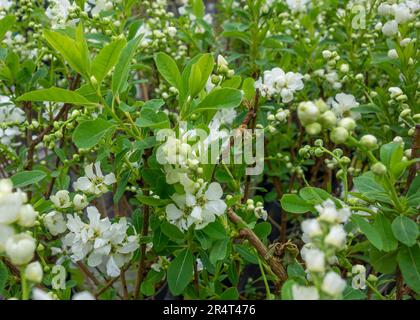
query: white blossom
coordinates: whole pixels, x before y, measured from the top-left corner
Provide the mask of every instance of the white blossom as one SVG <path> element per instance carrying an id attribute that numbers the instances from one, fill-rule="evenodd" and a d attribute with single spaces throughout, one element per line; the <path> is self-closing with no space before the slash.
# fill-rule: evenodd
<path id="1" fill-rule="evenodd" d="M 329 271 L 325 276 L 323 280 L 322 287 L 323 291 L 331 296 L 336 297 L 340 296 L 344 290 L 346 286 L 346 282 L 339 275 L 333 271 Z"/>
<path id="2" fill-rule="evenodd" d="M 34 256 L 36 245 L 35 240 L 29 235 L 25 233 L 21 233 L 12 236 L 7 239 L 5 246 L 5 250 L 8 257 L 9 257 L 13 264 L 20 265 L 26 264 L 31 261 Z"/>
<path id="3" fill-rule="evenodd" d="M 43 222 L 45 226 L 52 235 L 55 236 L 59 234 L 64 233 L 67 229 L 66 221 L 65 221 L 64 217 L 62 213 L 55 211 L 53 211 L 43 216 Z"/>
<path id="4" fill-rule="evenodd" d="M 86 176 L 80 178 L 75 182 L 73 186 L 75 190 L 79 190 L 88 194 L 100 195 L 108 191 L 108 187 L 116 182 L 115 174 L 111 173 L 104 176 L 102 173 L 100 166 L 100 162 L 96 162 L 95 164 L 90 164 L 85 167 L 85 172 Z"/>
<path id="5" fill-rule="evenodd" d="M 294 300 L 319 300 L 319 294 L 317 288 L 312 286 L 308 287 L 297 285 L 296 284 L 292 286 L 292 295 Z"/>

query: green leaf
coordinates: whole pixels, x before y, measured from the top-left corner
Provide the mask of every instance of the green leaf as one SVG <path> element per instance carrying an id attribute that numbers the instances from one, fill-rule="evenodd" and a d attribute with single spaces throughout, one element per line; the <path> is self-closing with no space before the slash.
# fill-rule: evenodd
<path id="1" fill-rule="evenodd" d="M 100 118 L 96 118 L 98 119 L 84 121 L 78 125 L 73 133 L 72 138 L 75 144 L 78 148 L 82 148 L 89 149 L 93 147 L 98 144 L 98 143 L 103 137 L 114 125 L 110 122 Z"/>
<path id="2" fill-rule="evenodd" d="M 172 203 L 172 201 L 168 199 L 158 199 L 150 196 L 138 195 L 136 197 L 137 201 L 138 200 L 142 203 L 151 206 L 155 206 L 159 207 L 160 206 L 164 206 L 170 203 Z"/>
<path id="3" fill-rule="evenodd" d="M 373 246 L 370 249 L 370 261 L 375 270 L 376 271 L 381 273 L 390 274 L 394 273 L 396 269 L 397 263 L 397 251 L 389 252 L 384 252 L 377 249 Z"/>
<path id="4" fill-rule="evenodd" d="M 104 47 L 100 51 L 95 58 L 92 63 L 92 72 L 99 84 L 100 84 L 109 72 L 116 64 L 121 53 L 126 44 L 126 40 L 124 38 L 118 39 L 110 43 Z"/>
<path id="5" fill-rule="evenodd" d="M 386 218 L 384 214 L 379 213 L 375 216 L 375 220 L 373 224 L 374 228 L 377 230 L 381 237 L 382 243 L 382 250 L 386 252 L 392 251 L 396 249 L 398 245 L 398 242 L 394 236 L 391 228 L 391 224 L 389 220 Z"/>
<path id="6" fill-rule="evenodd" d="M 220 297 L 221 300 L 237 300 L 239 297 L 239 293 L 236 287 L 231 287 L 223 292 Z"/>
<path id="7" fill-rule="evenodd" d="M 235 246 L 235 250 L 239 253 L 242 258 L 249 263 L 254 264 L 259 264 L 258 259 L 255 253 L 245 245 L 239 245 L 239 244 Z"/>
<path id="8" fill-rule="evenodd" d="M 397 258 L 399 266 L 406 284 L 418 294 L 420 293 L 420 247 L 418 245 L 411 247 L 407 247 L 403 246 L 399 252 Z"/>
<path id="9" fill-rule="evenodd" d="M 314 205 L 319 204 L 320 204 L 326 200 L 331 198 L 331 195 L 326 191 L 322 189 L 314 187 L 303 187 L 299 192 L 299 196 L 307 202 Z"/>
<path id="10" fill-rule="evenodd" d="M 169 239 L 177 241 L 179 240 L 183 240 L 185 237 L 184 233 L 176 226 L 166 221 L 164 221 L 161 226 L 161 229 L 162 231 Z"/>
<path id="11" fill-rule="evenodd" d="M 377 249 L 382 250 L 383 247 L 382 238 L 378 231 L 370 224 L 363 217 L 355 215 L 352 215 L 351 219 L 356 223 L 362 232 L 367 238 L 371 244 L 375 246 Z"/>
<path id="12" fill-rule="evenodd" d="M 162 52 L 160 52 L 155 55 L 155 63 L 157 68 L 159 72 L 166 81 L 171 85 L 178 89 L 179 92 L 183 91 L 182 81 L 180 72 L 176 63 L 170 56 Z"/>
<path id="13" fill-rule="evenodd" d="M 14 187 L 18 188 L 37 183 L 38 182 L 44 179 L 47 175 L 44 171 L 38 170 L 34 170 L 30 171 L 22 171 L 17 173 L 11 177 Z"/>
<path id="14" fill-rule="evenodd" d="M 182 250 L 170 264 L 167 271 L 167 276 L 169 288 L 172 294 L 176 296 L 181 294 L 185 289 L 192 279 L 193 275 L 193 270 L 194 258 L 190 251 L 187 248 Z"/>
<path id="15" fill-rule="evenodd" d="M 80 60 L 82 64 L 82 71 L 83 69 L 86 75 L 90 75 L 91 73 L 91 61 L 88 47 L 85 36 L 84 37 L 83 24 L 81 23 L 80 22 L 76 28 L 76 43 L 80 56 Z"/>
<path id="16" fill-rule="evenodd" d="M 6 16 L 2 19 L 0 21 L 0 40 L 3 40 L 4 37 L 7 32 L 8 31 L 10 30 L 12 26 L 14 26 L 16 18 L 14 17 L 16 16 L 7 15 L 9 16 Z"/>
<path id="17" fill-rule="evenodd" d="M 131 61 L 138 47 L 139 42 L 142 37 L 136 37 L 128 42 L 124 48 L 121 52 L 117 63 L 115 69 L 112 79 L 112 92 L 114 96 L 118 96 L 125 88 L 129 74 Z"/>
<path id="18" fill-rule="evenodd" d="M 413 246 L 416 242 L 419 232 L 417 224 L 412 220 L 407 217 L 401 215 L 393 220 L 392 225 L 392 229 L 393 233 L 398 240 L 409 247 Z"/>
<path id="19" fill-rule="evenodd" d="M 313 210 L 313 206 L 297 195 L 295 194 L 284 194 L 280 200 L 282 208 L 286 211 L 292 213 L 305 213 L 309 211 Z"/>
<path id="20" fill-rule="evenodd" d="M 77 105 L 95 105 L 83 96 L 73 91 L 68 90 L 56 87 L 52 87 L 50 88 L 37 90 L 26 93 L 17 98 L 17 101 L 37 101 L 42 102 L 46 101 L 53 102 L 59 102 Z"/>
<path id="21" fill-rule="evenodd" d="M 356 187 L 357 191 L 362 193 L 373 192 L 384 192 L 383 188 L 380 184 L 376 182 L 374 176 L 372 172 L 369 172 L 353 179 L 355 187 Z"/>
<path id="22" fill-rule="evenodd" d="M 9 273 L 7 268 L 1 260 L 0 262 L 0 294 L 1 294 L 5 287 L 9 277 Z"/>
<path id="23" fill-rule="evenodd" d="M 191 112 L 197 112 L 207 110 L 216 110 L 230 108 L 234 108 L 240 105 L 242 99 L 242 95 L 240 91 L 236 89 L 230 88 L 223 88 L 219 89 L 216 89 L 210 92 Z"/>
<path id="24" fill-rule="evenodd" d="M 218 240 L 213 243 L 213 246 L 210 252 L 210 256 L 209 258 L 211 263 L 214 264 L 218 261 L 224 259 L 226 255 L 229 241 L 228 239 L 224 239 L 222 240 Z"/>
<path id="25" fill-rule="evenodd" d="M 297 284 L 296 281 L 292 280 L 293 279 L 289 279 L 282 285 L 281 292 L 281 299 L 284 300 L 294 300 L 292 292 L 292 287 Z"/>
<path id="26" fill-rule="evenodd" d="M 212 72 L 214 65 L 214 60 L 211 54 L 203 54 L 197 62 L 192 65 L 191 72 L 189 78 L 189 95 L 193 98 L 204 88 L 208 79 Z"/>
<path id="27" fill-rule="evenodd" d="M 404 151 L 401 143 L 397 142 L 392 142 L 382 146 L 380 150 L 380 159 L 383 164 L 396 176 L 398 175 L 398 167 L 402 160 L 403 155 L 403 151 Z"/>
<path id="28" fill-rule="evenodd" d="M 249 77 L 244 80 L 242 85 L 242 89 L 244 92 L 245 98 L 249 101 L 254 98 L 256 92 L 255 87 L 255 81 L 254 79 Z"/>
<path id="29" fill-rule="evenodd" d="M 88 70 L 84 69 L 85 64 L 82 60 L 81 52 L 79 50 L 79 46 L 75 40 L 69 37 L 58 32 L 53 31 L 49 30 L 44 30 L 44 37 L 51 46 L 52 47 L 61 54 L 64 59 L 71 67 L 73 69 L 80 74 L 87 76 L 87 71 Z"/>
<path id="30" fill-rule="evenodd" d="M 226 231 L 222 224 L 218 221 L 214 221 L 216 222 L 211 223 L 201 230 L 212 239 L 217 240 L 219 240 L 228 238 Z"/>
<path id="31" fill-rule="evenodd" d="M 136 126 L 140 127 L 141 128 L 168 128 L 170 125 L 168 117 L 164 112 L 157 112 L 151 109 L 146 108 L 141 110 L 139 118 L 135 121 Z"/>

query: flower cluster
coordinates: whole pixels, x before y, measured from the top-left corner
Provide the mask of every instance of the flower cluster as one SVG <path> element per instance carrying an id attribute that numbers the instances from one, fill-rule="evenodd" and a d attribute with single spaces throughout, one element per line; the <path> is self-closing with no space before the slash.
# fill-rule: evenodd
<path id="1" fill-rule="evenodd" d="M 311 135 L 319 135 L 323 129 L 331 129 L 330 137 L 333 142 L 337 144 L 343 143 L 347 140 L 349 133 L 355 129 L 356 125 L 355 119 L 359 119 L 359 114 L 352 111 L 352 109 L 359 106 L 359 103 L 356 101 L 354 96 L 350 94 L 338 93 L 335 98 L 330 100 L 330 106 L 322 100 L 301 102 L 298 107 L 298 117 L 300 121 L 305 128 L 306 132 Z"/>
<path id="2" fill-rule="evenodd" d="M 305 287 L 298 285 L 294 285 L 292 289 L 294 299 L 301 300 L 335 299 L 340 298 L 346 286 L 346 282 L 331 266 L 337 262 L 336 252 L 344 248 L 346 243 L 346 233 L 343 225 L 348 219 L 351 214 L 350 208 L 345 208 L 337 209 L 335 203 L 329 199 L 316 207 L 320 217 L 306 220 L 302 222 L 302 227 L 303 233 L 302 238 L 305 244 L 302 248 L 301 253 L 302 258 L 305 262 L 309 281 L 313 285 Z"/>
<path id="3" fill-rule="evenodd" d="M 382 27 L 382 31 L 384 35 L 388 37 L 392 37 L 398 34 L 398 26 L 401 24 L 405 24 L 414 19 L 417 13 L 420 9 L 420 4 L 416 1 L 407 0 L 397 3 L 390 1 L 381 3 L 378 7 L 378 15 L 392 17 L 392 19 L 386 22 Z"/>
<path id="4" fill-rule="evenodd" d="M 126 263 L 130 261 L 134 251 L 139 247 L 139 240 L 137 234 L 128 235 L 130 226 L 124 217 L 117 222 L 113 223 L 107 217 L 102 219 L 99 211 L 92 206 L 87 208 L 87 214 L 89 223 L 84 222 L 77 214 L 71 215 L 67 214 L 67 227 L 69 231 L 63 238 L 64 245 L 69 248 L 72 260 L 76 262 L 87 258 L 87 264 L 91 267 L 102 267 L 106 268 L 106 272 L 110 277 L 115 277 L 120 274 L 120 270 Z"/>
<path id="5" fill-rule="evenodd" d="M 261 77 L 255 82 L 255 87 L 260 90 L 262 96 L 268 99 L 276 98 L 277 97 L 281 97 L 283 103 L 287 103 L 292 101 L 294 97 L 295 92 L 303 89 L 304 85 L 302 81 L 303 77 L 300 73 L 288 72 L 286 73 L 280 68 L 277 67 L 270 70 L 264 71 L 263 77 Z"/>

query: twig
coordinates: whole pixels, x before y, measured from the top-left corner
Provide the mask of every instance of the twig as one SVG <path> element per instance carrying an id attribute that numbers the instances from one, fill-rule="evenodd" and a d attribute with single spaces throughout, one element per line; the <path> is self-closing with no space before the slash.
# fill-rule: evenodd
<path id="1" fill-rule="evenodd" d="M 228 210 L 228 215 L 229 219 L 241 228 L 240 233 L 239 233 L 242 237 L 246 238 L 257 251 L 258 253 L 265 261 L 270 267 L 274 274 L 278 277 L 281 282 L 284 282 L 287 278 L 287 274 L 284 268 L 278 259 L 268 252 L 268 250 L 266 247 L 256 235 L 252 230 L 246 227 L 244 222 L 230 207 Z"/>

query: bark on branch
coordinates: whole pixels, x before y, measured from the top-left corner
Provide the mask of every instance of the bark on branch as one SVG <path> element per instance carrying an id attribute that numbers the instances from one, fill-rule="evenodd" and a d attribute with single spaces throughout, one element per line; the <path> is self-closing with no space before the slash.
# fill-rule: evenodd
<path id="1" fill-rule="evenodd" d="M 248 240 L 251 244 L 256 249 L 258 253 L 270 267 L 274 274 L 278 277 L 281 282 L 284 282 L 287 278 L 287 274 L 284 268 L 281 263 L 276 257 L 269 253 L 268 249 L 256 235 L 252 230 L 246 227 L 244 222 L 231 208 L 227 210 L 229 219 L 241 228 L 240 235 Z"/>

